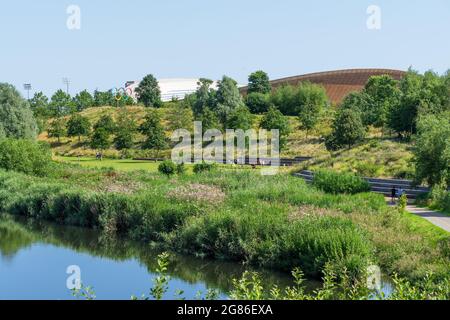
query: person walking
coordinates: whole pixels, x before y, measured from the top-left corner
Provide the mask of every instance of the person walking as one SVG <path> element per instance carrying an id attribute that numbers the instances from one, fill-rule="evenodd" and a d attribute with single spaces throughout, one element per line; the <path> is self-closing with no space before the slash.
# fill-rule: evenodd
<path id="1" fill-rule="evenodd" d="M 396 197 L 397 193 L 397 189 L 396 186 L 392 186 L 391 193 L 391 203 L 394 204 L 395 202 Z"/>

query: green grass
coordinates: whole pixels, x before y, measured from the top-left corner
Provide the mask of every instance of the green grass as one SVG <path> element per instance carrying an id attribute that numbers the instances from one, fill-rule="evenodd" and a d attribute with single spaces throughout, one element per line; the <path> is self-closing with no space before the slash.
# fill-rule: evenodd
<path id="1" fill-rule="evenodd" d="M 402 275 L 420 278 L 430 269 L 442 274 L 450 272 L 439 243 L 448 239 L 430 226 L 424 227 L 421 220 L 411 224 L 410 219 L 400 218 L 395 209 L 388 208 L 383 197 L 372 193 L 363 193 L 354 195 L 328 194 L 313 188 L 300 179 L 284 173 L 274 176 L 262 176 L 254 170 L 232 170 L 222 167 L 214 172 L 167 177 L 147 170 L 129 170 L 110 169 L 111 163 L 121 167 L 120 160 L 114 160 L 102 169 L 90 168 L 72 164 L 58 164 L 45 178 L 0 171 L 0 211 L 41 220 L 51 220 L 59 223 L 100 229 L 108 236 L 120 235 L 187 254 L 231 260 L 287 271 L 299 266 L 309 275 L 319 276 L 324 265 L 329 262 L 340 268 L 345 267 L 355 274 L 369 262 L 378 264 L 389 273 L 396 272 Z"/>
<path id="2" fill-rule="evenodd" d="M 119 160 L 108 159 L 98 160 L 94 158 L 84 157 L 78 157 L 57 156 L 55 160 L 71 164 L 78 164 L 83 167 L 92 168 L 113 168 L 116 170 L 123 171 L 144 170 L 150 172 L 157 172 L 159 163 L 155 162 L 146 161 L 130 160 L 129 159 Z"/>
<path id="3" fill-rule="evenodd" d="M 409 226 L 411 231 L 419 233 L 423 235 L 432 242 L 436 244 L 443 240 L 448 239 L 450 233 L 437 226 L 417 215 L 405 211 L 404 215 L 409 221 Z"/>
<path id="4" fill-rule="evenodd" d="M 330 133 L 332 120 L 332 109 L 324 115 L 319 125 L 306 136 L 306 131 L 299 129 L 300 124 L 297 117 L 287 117 L 292 130 L 288 138 L 287 148 L 281 151 L 282 157 L 308 156 L 315 158 L 311 162 L 306 164 L 309 168 L 314 170 L 319 168 L 332 169 L 337 171 L 354 172 L 365 176 L 410 178 L 414 170 L 409 163 L 412 157 L 412 144 L 399 142 L 393 139 L 382 138 L 380 130 L 371 128 L 367 138 L 363 142 L 349 150 L 342 150 L 335 153 L 332 157 L 325 147 L 323 138 Z M 89 148 L 89 137 L 82 137 L 80 143 L 76 137 L 71 138 L 63 137 L 59 143 L 57 139 L 48 137 L 47 132 L 43 132 L 39 137 L 39 140 L 49 142 L 55 155 L 77 157 L 95 157 L 96 151 Z M 138 133 L 135 138 L 135 145 L 128 151 L 134 158 L 157 157 L 155 156 L 170 158 L 170 148 L 157 153 L 153 150 L 142 150 L 141 146 L 146 137 Z M 117 108 L 105 106 L 85 109 L 80 113 L 94 123 L 103 115 L 110 115 L 116 119 L 119 112 Z M 147 109 L 140 106 L 124 107 L 130 116 L 135 119 L 137 123 L 141 123 Z M 112 147 L 104 152 L 105 158 L 121 159 L 122 153 Z M 157 109 L 163 120 L 163 125 L 167 128 L 167 108 Z M 254 129 L 256 129 L 263 116 L 255 115 Z M 128 170 L 126 163 L 118 169 Z M 171 132 L 167 130 L 165 135 L 170 136 Z M 143 164 L 144 169 L 148 168 Z"/>

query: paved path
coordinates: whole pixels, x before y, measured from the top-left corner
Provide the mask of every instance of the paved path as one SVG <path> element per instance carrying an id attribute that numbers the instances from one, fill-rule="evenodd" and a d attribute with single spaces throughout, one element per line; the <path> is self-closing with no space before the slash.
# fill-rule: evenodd
<path id="1" fill-rule="evenodd" d="M 450 216 L 425 208 L 421 208 L 413 205 L 408 205 L 406 208 L 407 211 L 422 217 L 437 226 L 447 231 L 448 232 L 450 232 Z"/>

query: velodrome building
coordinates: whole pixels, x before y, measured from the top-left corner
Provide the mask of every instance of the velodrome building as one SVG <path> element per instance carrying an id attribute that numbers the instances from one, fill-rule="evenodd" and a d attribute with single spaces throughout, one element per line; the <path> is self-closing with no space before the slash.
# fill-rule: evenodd
<path id="1" fill-rule="evenodd" d="M 286 84 L 293 85 L 297 85 L 302 82 L 309 82 L 321 85 L 324 87 L 332 104 L 338 104 L 350 93 L 354 91 L 361 91 L 371 76 L 388 75 L 399 81 L 405 75 L 404 71 L 388 69 L 347 69 L 314 73 L 289 77 L 273 80 L 270 82 L 273 89 Z M 195 92 L 198 87 L 199 79 L 187 78 L 177 78 L 173 79 L 158 79 L 162 101 L 170 101 L 174 98 L 182 100 L 188 94 Z M 135 90 L 139 83 L 138 81 L 128 81 L 125 86 L 128 93 L 136 100 L 136 95 Z M 247 91 L 247 86 L 239 86 L 241 94 L 246 95 Z M 213 82 L 213 88 L 217 88 L 217 82 Z"/>
<path id="2" fill-rule="evenodd" d="M 338 104 L 350 93 L 356 91 L 361 91 L 371 76 L 388 75 L 397 80 L 399 80 L 405 75 L 404 71 L 388 69 L 348 69 L 346 70 L 341 70 L 321 72 L 283 78 L 271 81 L 272 88 L 276 88 L 283 85 L 297 85 L 302 82 L 309 82 L 321 85 L 324 87 L 331 103 Z M 247 94 L 247 86 L 240 88 L 242 95 Z"/>

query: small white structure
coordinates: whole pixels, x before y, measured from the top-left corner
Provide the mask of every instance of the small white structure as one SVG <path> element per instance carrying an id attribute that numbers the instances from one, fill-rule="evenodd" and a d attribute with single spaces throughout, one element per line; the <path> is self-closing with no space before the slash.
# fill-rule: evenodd
<path id="1" fill-rule="evenodd" d="M 158 82 L 161 93 L 161 100 L 164 102 L 170 101 L 174 99 L 178 99 L 180 100 L 184 99 L 186 95 L 193 93 L 197 90 L 199 81 L 199 79 L 194 79 L 176 78 L 174 79 L 159 79 Z M 139 86 L 139 81 L 128 81 L 125 85 L 126 92 L 136 100 L 137 100 L 135 89 Z M 217 82 L 214 82 L 211 87 L 214 89 L 217 89 Z"/>

